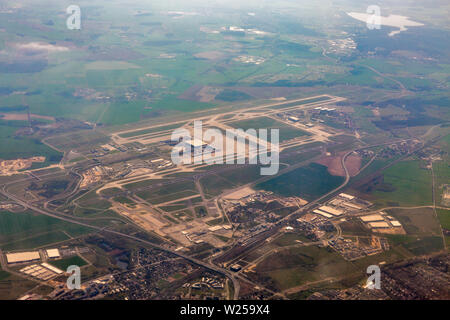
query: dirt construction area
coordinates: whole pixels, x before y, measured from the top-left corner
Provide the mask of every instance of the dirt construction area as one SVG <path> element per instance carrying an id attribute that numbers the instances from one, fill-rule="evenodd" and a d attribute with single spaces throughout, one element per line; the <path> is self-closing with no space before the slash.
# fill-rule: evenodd
<path id="1" fill-rule="evenodd" d="M 343 156 L 344 156 L 346 152 L 341 152 L 336 155 L 324 156 L 316 162 L 327 167 L 330 174 L 336 176 L 345 176 L 345 171 L 342 165 L 341 160 Z M 347 157 L 347 158 L 345 163 L 350 175 L 350 176 L 354 176 L 359 172 L 361 165 L 361 158 L 357 155 L 351 155 Z"/>

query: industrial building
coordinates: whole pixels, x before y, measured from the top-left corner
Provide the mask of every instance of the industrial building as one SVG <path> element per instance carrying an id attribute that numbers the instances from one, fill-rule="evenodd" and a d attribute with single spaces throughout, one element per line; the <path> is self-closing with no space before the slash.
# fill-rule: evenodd
<path id="1" fill-rule="evenodd" d="M 319 211 L 320 210 L 333 215 L 335 216 L 339 216 L 343 214 L 344 212 L 341 210 L 333 208 L 329 206 L 321 206 L 323 207 L 319 207 Z"/>
<path id="2" fill-rule="evenodd" d="M 384 221 L 384 217 L 379 214 L 372 214 L 374 215 L 369 215 L 360 217 L 361 220 L 366 223 L 371 222 Z"/>
<path id="3" fill-rule="evenodd" d="M 371 229 L 384 228 L 390 228 L 390 226 L 387 222 L 383 221 L 377 221 L 375 222 L 369 222 L 368 225 Z"/>
<path id="4" fill-rule="evenodd" d="M 362 207 L 353 203 L 349 202 L 342 202 L 342 205 L 351 209 L 357 210 L 361 210 L 362 208 Z"/>
<path id="5" fill-rule="evenodd" d="M 30 252 L 10 253 L 6 254 L 7 261 L 9 264 L 18 263 L 30 262 L 33 261 L 40 260 L 40 255 L 38 251 L 30 251 Z"/>
<path id="6" fill-rule="evenodd" d="M 207 146 L 207 143 L 206 143 L 201 140 L 195 139 L 190 139 L 192 140 L 185 142 L 193 149 L 191 150 L 195 150 L 199 148 L 203 148 Z"/>
<path id="7" fill-rule="evenodd" d="M 333 216 L 329 214 L 318 209 L 317 209 L 312 212 L 320 215 L 321 215 L 326 218 L 328 218 L 328 219 L 333 217 Z"/>
<path id="8" fill-rule="evenodd" d="M 57 259 L 61 257 L 58 249 L 48 249 L 47 248 L 46 253 L 48 257 L 48 258 L 53 259 Z"/>
<path id="9" fill-rule="evenodd" d="M 348 200 L 352 200 L 356 198 L 355 197 L 351 195 L 349 195 L 345 193 L 340 193 L 339 196 Z"/>
<path id="10" fill-rule="evenodd" d="M 400 227 L 402 226 L 400 222 L 395 220 L 391 221 L 390 222 L 393 227 Z"/>
<path id="11" fill-rule="evenodd" d="M 210 230 L 208 231 L 214 232 L 222 229 L 222 226 L 220 225 L 216 226 L 213 226 L 207 229 Z"/>
<path id="12" fill-rule="evenodd" d="M 27 275 L 40 280 L 46 281 L 54 277 L 63 273 L 64 272 L 57 268 L 46 263 L 42 263 L 41 265 L 35 264 L 26 267 L 21 269 L 20 272 L 21 272 Z"/>
<path id="13" fill-rule="evenodd" d="M 46 268 L 56 273 L 56 274 L 60 274 L 64 273 L 63 271 L 58 268 L 51 265 L 47 263 L 42 263 L 41 265 Z"/>

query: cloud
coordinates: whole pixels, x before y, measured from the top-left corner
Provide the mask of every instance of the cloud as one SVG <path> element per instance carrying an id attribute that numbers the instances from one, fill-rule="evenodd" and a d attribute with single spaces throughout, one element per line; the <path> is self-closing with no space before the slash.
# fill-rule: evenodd
<path id="1" fill-rule="evenodd" d="M 28 52 L 35 53 L 52 53 L 65 52 L 69 50 L 69 48 L 67 47 L 54 45 L 45 43 L 35 42 L 31 42 L 27 43 L 18 43 L 13 46 L 17 49 Z"/>

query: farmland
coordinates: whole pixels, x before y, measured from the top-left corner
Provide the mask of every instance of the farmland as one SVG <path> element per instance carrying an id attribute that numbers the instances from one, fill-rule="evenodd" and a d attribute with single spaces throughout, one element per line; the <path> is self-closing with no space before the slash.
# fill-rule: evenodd
<path id="1" fill-rule="evenodd" d="M 328 173 L 326 167 L 314 163 L 307 166 L 296 169 L 291 172 L 272 179 L 257 185 L 256 187 L 267 191 L 271 191 L 284 196 L 298 196 L 310 200 L 314 199 L 336 188 L 339 184 L 343 182 L 343 178 L 332 176 Z"/>
<path id="2" fill-rule="evenodd" d="M 382 187 L 375 191 L 375 195 L 380 203 L 388 204 L 388 203 L 400 205 L 398 206 L 430 205 L 432 201 L 431 196 L 431 173 L 427 170 L 420 167 L 420 161 L 406 161 L 396 164 L 385 171 L 384 170 L 383 176 L 384 178 Z"/>
<path id="3" fill-rule="evenodd" d="M 332 297 L 346 299 L 381 298 L 362 287 L 368 265 L 404 264 L 410 269 L 409 259 L 424 259 L 419 268 L 404 274 L 429 275 L 448 264 L 450 172 L 449 51 L 448 3 L 442 0 L 429 4 L 380 0 L 383 19 L 391 15 L 415 21 L 407 28 L 385 25 L 375 30 L 353 15 L 365 13 L 367 4 L 346 0 L 331 3 L 324 1 L 151 1 L 101 0 L 80 3 L 81 29 L 68 28 L 67 0 L 42 0 L 38 6 L 31 0 L 4 0 L 0 5 L 0 210 L 0 298 L 144 300 L 151 299 L 295 299 L 324 298 L 330 289 Z M 45 261 L 63 270 L 72 265 L 83 266 L 83 285 L 80 290 L 65 290 L 66 274 L 44 280 L 20 270 Z M 448 278 L 437 275 L 413 293 L 414 281 L 405 276 L 404 287 L 397 285 L 401 299 L 441 298 L 431 286 Z M 37 250 L 41 261 L 10 263 L 6 253 Z M 257 137 L 231 137 L 224 134 L 234 128 L 257 133 Z M 250 142 L 260 142 L 257 157 L 250 158 Z M 270 130 L 279 130 L 279 145 L 274 142 Z M 46 250 L 58 248 L 60 256 L 52 258 Z M 174 159 L 177 151 L 188 154 L 181 162 Z M 367 215 L 377 221 L 363 222 Z M 200 122 L 205 132 L 196 132 Z M 258 133 L 268 130 L 268 139 Z"/>

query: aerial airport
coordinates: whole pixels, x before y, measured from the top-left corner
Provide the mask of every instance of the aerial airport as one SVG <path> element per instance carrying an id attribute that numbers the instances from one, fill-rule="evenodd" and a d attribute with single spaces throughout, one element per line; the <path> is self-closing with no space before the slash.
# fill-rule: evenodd
<path id="1" fill-rule="evenodd" d="M 32 0 L 0 1 L 0 300 L 449 300 L 450 234 L 450 56 L 448 2 L 437 0 L 432 7 L 414 0 L 378 1 L 381 19 L 370 20 L 370 1 L 238 1 L 80 1 L 79 5 L 63 0 L 43 0 L 39 6 Z M 369 269 L 381 272 L 381 283 L 371 282 Z"/>

